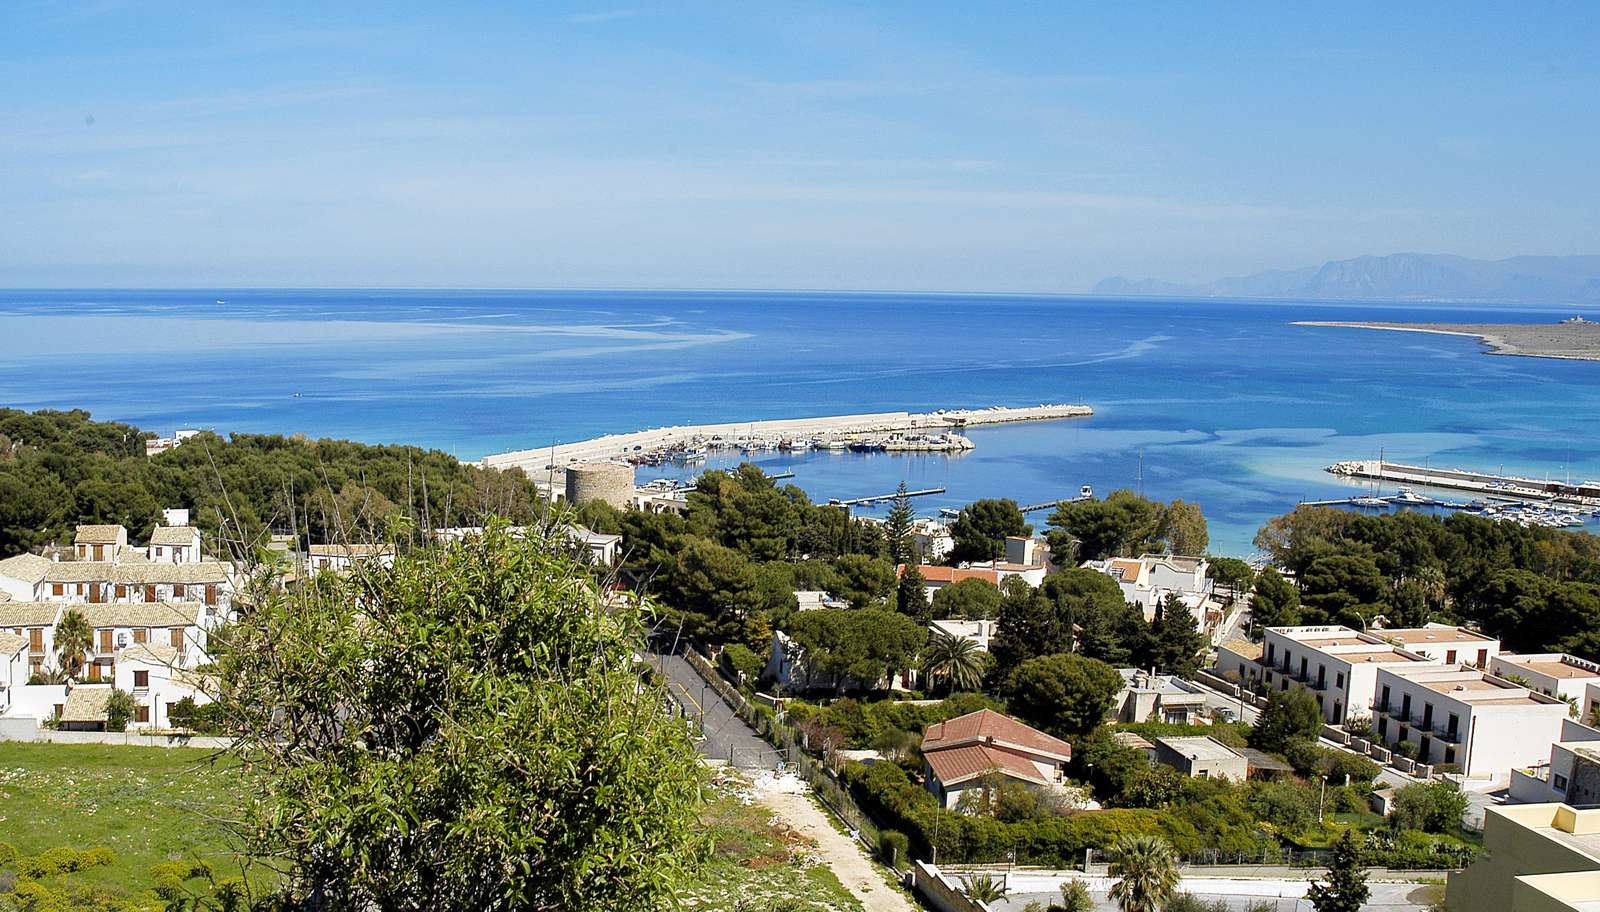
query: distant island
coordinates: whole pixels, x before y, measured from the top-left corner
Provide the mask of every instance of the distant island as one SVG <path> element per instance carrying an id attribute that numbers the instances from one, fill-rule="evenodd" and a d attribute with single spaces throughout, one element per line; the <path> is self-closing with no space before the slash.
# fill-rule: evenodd
<path id="1" fill-rule="evenodd" d="M 1108 278 L 1094 285 L 1093 294 L 1120 296 L 1233 297 L 1372 300 L 1433 300 L 1562 305 L 1600 305 L 1600 256 L 1523 256 L 1491 261 L 1449 255 L 1403 253 L 1384 256 L 1366 256 L 1291 270 L 1273 270 L 1197 284 L 1172 283 L 1153 279 Z"/>
<path id="2" fill-rule="evenodd" d="M 1298 322 L 1293 325 L 1354 328 L 1476 337 L 1488 346 L 1490 354 L 1581 360 L 1600 360 L 1600 323 L 1577 317 L 1555 323 L 1503 323 L 1481 324 L 1361 322 Z"/>

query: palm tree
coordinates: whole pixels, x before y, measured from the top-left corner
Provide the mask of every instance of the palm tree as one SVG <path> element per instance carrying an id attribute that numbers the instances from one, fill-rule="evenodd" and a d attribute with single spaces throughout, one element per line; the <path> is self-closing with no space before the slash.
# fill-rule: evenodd
<path id="1" fill-rule="evenodd" d="M 93 631 L 82 613 L 74 608 L 66 611 L 56 628 L 55 641 L 61 667 L 69 677 L 76 678 L 81 672 L 87 661 L 89 651 L 93 645 Z"/>
<path id="2" fill-rule="evenodd" d="M 1175 895 L 1179 881 L 1174 854 L 1170 846 L 1157 836 L 1128 835 L 1122 837 L 1112 846 L 1108 874 L 1121 879 L 1111 887 L 1109 894 L 1123 912 L 1160 912 Z"/>
<path id="3" fill-rule="evenodd" d="M 974 691 L 981 685 L 983 670 L 983 660 L 976 641 L 937 629 L 930 638 L 923 654 L 923 671 L 932 682 L 943 679 L 949 692 Z"/>
<path id="4" fill-rule="evenodd" d="M 996 902 L 1004 898 L 1008 891 L 1003 881 L 988 875 L 975 875 L 967 879 L 964 892 L 968 899 L 978 903 L 986 904 Z"/>

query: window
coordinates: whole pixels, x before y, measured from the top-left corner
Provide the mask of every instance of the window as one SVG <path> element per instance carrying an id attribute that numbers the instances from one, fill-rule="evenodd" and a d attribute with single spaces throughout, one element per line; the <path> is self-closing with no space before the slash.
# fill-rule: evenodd
<path id="1" fill-rule="evenodd" d="M 185 597 L 185 586 L 182 584 L 174 584 L 172 588 L 173 598 L 176 599 L 181 599 Z"/>
<path id="2" fill-rule="evenodd" d="M 1380 717 L 1378 721 L 1377 733 L 1380 739 L 1385 739 L 1387 735 L 1387 717 Z"/>
<path id="3" fill-rule="evenodd" d="M 137 628 L 133 630 L 133 641 L 137 644 L 143 644 L 148 642 L 148 630 L 145 628 Z"/>
<path id="4" fill-rule="evenodd" d="M 133 672 L 134 680 L 134 686 L 137 688 L 148 688 L 149 684 L 148 671 L 144 670 L 137 670 Z"/>
<path id="5" fill-rule="evenodd" d="M 138 723 L 149 723 L 149 718 L 150 708 L 145 705 L 137 705 L 135 719 Z"/>
<path id="6" fill-rule="evenodd" d="M 53 596 L 60 597 L 64 595 L 64 585 L 60 583 L 51 583 L 51 593 Z"/>
<path id="7" fill-rule="evenodd" d="M 99 637 L 99 651 L 105 653 L 111 652 L 113 648 L 113 631 L 110 629 L 102 629 L 98 631 Z"/>
<path id="8" fill-rule="evenodd" d="M 1568 777 L 1561 774 L 1552 774 L 1551 780 L 1553 788 L 1558 792 L 1566 792 L 1568 784 Z"/>
<path id="9" fill-rule="evenodd" d="M 1336 675 L 1335 687 L 1342 690 L 1344 686 L 1344 676 L 1342 672 L 1338 672 Z"/>
<path id="10" fill-rule="evenodd" d="M 1267 659 L 1269 665 L 1275 660 L 1275 644 L 1269 643 L 1267 647 Z"/>
<path id="11" fill-rule="evenodd" d="M 1379 711 L 1386 713 L 1389 711 L 1390 701 L 1390 687 L 1386 685 L 1382 687 Z"/>
<path id="12" fill-rule="evenodd" d="M 1487 660 L 1487 649 L 1480 649 L 1477 653 L 1477 660 L 1476 664 L 1480 667 L 1486 666 Z"/>
<path id="13" fill-rule="evenodd" d="M 1446 664 L 1455 664 L 1457 660 L 1457 650 L 1451 649 L 1446 651 Z"/>
<path id="14" fill-rule="evenodd" d="M 1448 715 L 1447 730 L 1447 735 L 1450 740 L 1455 741 L 1459 736 L 1459 718 L 1457 714 L 1453 713 Z"/>

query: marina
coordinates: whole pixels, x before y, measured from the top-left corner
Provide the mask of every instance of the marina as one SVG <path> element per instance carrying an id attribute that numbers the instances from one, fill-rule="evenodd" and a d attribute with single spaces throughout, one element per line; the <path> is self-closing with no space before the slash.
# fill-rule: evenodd
<path id="1" fill-rule="evenodd" d="M 1337 462 L 1325 470 L 1331 474 L 1344 477 L 1472 492 L 1504 500 L 1539 503 L 1560 503 L 1591 508 L 1600 507 L 1600 482 L 1588 481 L 1581 482 L 1544 480 L 1525 477 L 1461 469 L 1411 465 L 1387 461 L 1381 457 L 1374 460 L 1358 460 Z"/>
<path id="2" fill-rule="evenodd" d="M 1552 496 L 1541 497 L 1525 493 L 1522 485 L 1507 485 L 1493 490 L 1516 492 L 1475 499 L 1467 502 L 1452 501 L 1419 494 L 1410 487 L 1402 486 L 1392 495 L 1383 495 L 1376 492 L 1352 497 L 1301 501 L 1298 506 L 1313 507 L 1353 507 L 1364 510 L 1413 509 L 1433 509 L 1513 522 L 1526 527 L 1534 527 L 1578 529 L 1600 518 L 1600 505 L 1574 500 L 1558 500 Z"/>

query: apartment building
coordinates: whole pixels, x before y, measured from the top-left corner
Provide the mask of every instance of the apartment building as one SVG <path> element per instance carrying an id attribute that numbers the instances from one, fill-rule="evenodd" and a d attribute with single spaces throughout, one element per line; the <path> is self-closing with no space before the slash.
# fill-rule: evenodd
<path id="1" fill-rule="evenodd" d="M 118 661 L 126 650 L 154 645 L 169 650 L 178 667 L 192 667 L 195 656 L 204 656 L 206 648 L 205 616 L 202 606 L 194 603 L 170 602 L 166 603 L 125 603 L 80 605 L 72 608 L 82 614 L 93 633 L 93 643 L 83 678 L 89 681 L 110 681 L 115 679 Z"/>
<path id="2" fill-rule="evenodd" d="M 156 642 L 149 642 L 125 648 L 116 667 L 115 687 L 133 695 L 136 707 L 131 727 L 172 728 L 171 712 L 186 697 L 201 706 L 212 701 L 215 689 L 211 682 L 184 664 L 192 656 L 169 644 Z"/>
<path id="3" fill-rule="evenodd" d="M 1501 677 L 1525 679 L 1533 689 L 1547 695 L 1570 701 L 1582 711 L 1587 708 L 1586 693 L 1589 687 L 1600 683 L 1600 663 L 1563 653 L 1544 654 L 1502 654 L 1491 658 L 1489 669 Z"/>
<path id="4" fill-rule="evenodd" d="M 1126 600 L 1140 607 L 1149 622 L 1155 618 L 1157 610 L 1169 595 L 1174 595 L 1192 612 L 1201 630 L 1206 628 L 1206 604 L 1213 590 L 1213 581 L 1208 577 L 1209 562 L 1203 557 L 1146 554 L 1136 558 L 1114 558 L 1086 562 L 1081 566 L 1105 574 L 1117 582 Z"/>
<path id="5" fill-rule="evenodd" d="M 1431 661 L 1451 665 L 1458 663 L 1488 669 L 1491 661 L 1500 651 L 1500 643 L 1497 639 L 1467 628 L 1438 624 L 1430 624 L 1423 627 L 1376 629 L 1369 632 L 1410 652 L 1423 655 Z"/>
<path id="6" fill-rule="evenodd" d="M 313 544 L 308 547 L 307 562 L 309 572 L 314 573 L 326 570 L 337 573 L 347 572 L 359 564 L 368 561 L 374 561 L 383 567 L 392 565 L 395 555 L 394 546 L 386 544 Z"/>
<path id="7" fill-rule="evenodd" d="M 1549 803 L 1487 808 L 1484 833 L 1484 851 L 1469 868 L 1449 875 L 1444 903 L 1453 912 L 1593 912 L 1600 907 L 1600 809 L 1577 809 L 1569 805 Z"/>
<path id="8" fill-rule="evenodd" d="M 44 597 L 44 580 L 53 561 L 45 557 L 29 553 L 23 553 L 0 560 L 0 591 L 15 602 L 42 601 Z"/>
<path id="9" fill-rule="evenodd" d="M 1339 626 L 1268 627 L 1264 635 L 1264 650 L 1256 660 L 1262 682 L 1267 689 L 1283 691 L 1295 686 L 1309 690 L 1316 699 L 1328 724 L 1341 726 L 1348 718 L 1367 715 L 1373 706 L 1379 671 L 1433 665 L 1427 656 L 1401 648 L 1374 635 Z"/>
<path id="10" fill-rule="evenodd" d="M 1504 777 L 1511 769 L 1538 763 L 1547 757 L 1552 743 L 1559 741 L 1568 708 L 1565 702 L 1518 685 L 1469 665 L 1430 665 L 1418 667 L 1377 669 L 1377 693 L 1373 708 L 1373 726 L 1377 740 L 1392 748 L 1402 744 L 1412 744 L 1417 761 L 1430 764 L 1456 764 L 1466 777 Z"/>
<path id="11" fill-rule="evenodd" d="M 33 601 L 0 601 L 0 634 L 10 634 L 22 638 L 25 643 L 24 652 L 29 675 L 39 673 L 45 666 L 54 664 L 54 629 L 63 606 L 57 603 Z"/>

